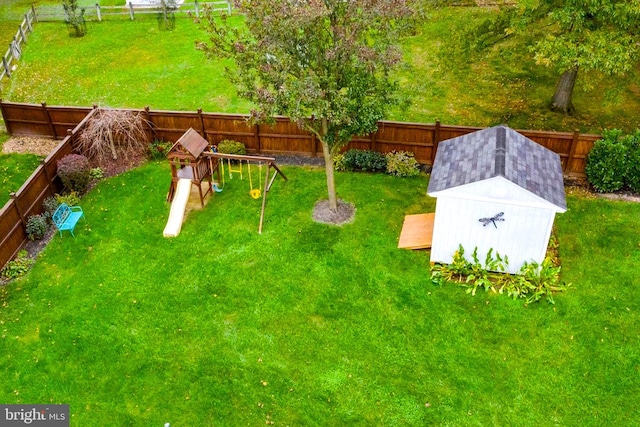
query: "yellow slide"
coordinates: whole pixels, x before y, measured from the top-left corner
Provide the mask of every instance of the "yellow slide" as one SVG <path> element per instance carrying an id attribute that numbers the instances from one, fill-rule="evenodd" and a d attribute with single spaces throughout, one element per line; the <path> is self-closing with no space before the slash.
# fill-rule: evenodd
<path id="1" fill-rule="evenodd" d="M 186 207 L 191 191 L 191 179 L 179 179 L 173 201 L 171 207 L 169 217 L 165 228 L 163 234 L 164 237 L 177 237 L 180 233 Z"/>

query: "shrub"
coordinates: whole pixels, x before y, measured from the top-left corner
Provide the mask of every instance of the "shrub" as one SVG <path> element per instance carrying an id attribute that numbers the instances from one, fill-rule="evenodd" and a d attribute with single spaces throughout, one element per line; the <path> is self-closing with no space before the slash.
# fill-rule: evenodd
<path id="1" fill-rule="evenodd" d="M 640 194 L 640 130 L 636 130 L 634 134 L 630 135 L 625 138 L 625 142 L 627 147 L 627 168 L 625 176 L 625 184 L 633 191 Z"/>
<path id="2" fill-rule="evenodd" d="M 90 173 L 91 169 L 87 157 L 76 154 L 69 154 L 58 161 L 57 168 L 58 175 L 61 179 L 64 186 L 68 191 L 75 191 L 81 194 L 87 190 L 90 179 Z"/>
<path id="3" fill-rule="evenodd" d="M 236 141 L 230 140 L 223 140 L 218 144 L 217 148 L 219 153 L 241 155 L 246 155 L 246 148 L 244 143 Z"/>
<path id="4" fill-rule="evenodd" d="M 27 235 L 30 240 L 39 240 L 43 238 L 46 233 L 48 227 L 48 223 L 46 214 L 39 215 L 32 215 L 28 218 L 26 227 Z"/>
<path id="5" fill-rule="evenodd" d="M 345 163 L 344 156 L 343 154 L 339 154 L 334 156 L 333 161 L 334 165 L 334 169 L 338 171 L 347 171 Z"/>
<path id="6" fill-rule="evenodd" d="M 104 172 L 102 168 L 98 167 L 90 169 L 90 173 L 89 173 L 91 181 L 92 180 L 99 180 L 103 178 L 104 178 Z"/>
<path id="7" fill-rule="evenodd" d="M 610 192 L 620 190 L 623 186 L 627 168 L 627 144 L 621 139 L 622 131 L 614 129 L 603 132 L 603 139 L 596 141 L 588 156 L 585 171 L 589 183 L 599 192 Z"/>
<path id="8" fill-rule="evenodd" d="M 0 272 L 0 276 L 4 278 L 9 280 L 17 278 L 27 273 L 29 269 L 33 264 L 34 260 L 29 258 L 27 251 L 21 249 L 15 259 L 10 261 L 4 266 Z"/>
<path id="9" fill-rule="evenodd" d="M 419 165 L 415 158 L 413 153 L 402 151 L 396 152 L 394 151 L 386 154 L 387 166 L 387 173 L 391 175 L 402 177 L 410 177 L 419 175 Z"/>
<path id="10" fill-rule="evenodd" d="M 171 147 L 172 147 L 173 143 L 165 141 L 153 141 L 149 147 L 148 154 L 149 159 L 154 160 L 158 160 L 165 159 L 167 154 Z"/>
<path id="11" fill-rule="evenodd" d="M 386 171 L 387 165 L 387 160 L 384 155 L 375 151 L 352 149 L 344 153 L 342 159 L 340 160 L 344 165 L 344 169 L 340 170 L 374 172 L 382 172 Z"/>
<path id="12" fill-rule="evenodd" d="M 58 205 L 65 203 L 69 206 L 75 206 L 79 204 L 80 200 L 80 198 L 77 192 L 73 191 L 72 191 L 64 195 L 55 194 L 55 198 L 58 203 Z"/>
<path id="13" fill-rule="evenodd" d="M 56 199 L 55 197 L 49 197 L 45 198 L 43 202 L 44 216 L 45 214 L 48 219 L 51 219 L 56 210 L 59 206 L 60 204 Z"/>

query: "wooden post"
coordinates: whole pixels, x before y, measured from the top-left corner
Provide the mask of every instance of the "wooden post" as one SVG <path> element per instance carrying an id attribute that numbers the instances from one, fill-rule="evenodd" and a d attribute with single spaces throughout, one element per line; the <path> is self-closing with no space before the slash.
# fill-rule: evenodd
<path id="1" fill-rule="evenodd" d="M 46 159 L 42 159 L 41 158 L 40 163 L 43 168 L 43 171 L 48 182 L 48 187 L 47 185 L 48 192 L 50 196 L 54 196 L 55 192 L 53 190 L 53 181 L 51 177 L 48 172 L 47 167 Z"/>
<path id="2" fill-rule="evenodd" d="M 145 106 L 144 110 L 145 112 L 146 118 L 150 131 L 151 143 L 158 138 L 157 137 L 155 130 L 155 126 L 151 119 L 149 106 Z"/>
<path id="3" fill-rule="evenodd" d="M 263 224 L 264 214 L 266 202 L 266 199 L 268 191 L 267 183 L 269 182 L 269 172 L 271 167 L 271 163 L 266 167 L 265 178 L 265 182 L 264 180 L 265 186 L 263 192 L 263 197 L 261 209 L 260 219 L 259 226 L 259 231 L 258 229 L 259 234 L 262 234 Z"/>
<path id="4" fill-rule="evenodd" d="M 440 121 L 436 120 L 434 132 L 434 136 L 432 152 L 431 161 L 432 165 L 434 163 L 438 147 L 438 145 L 440 141 Z"/>
<path id="5" fill-rule="evenodd" d="M 5 124 L 6 132 L 10 135 L 12 134 L 12 130 L 11 127 L 10 122 L 7 118 L 4 111 L 4 104 L 2 99 L 0 97 L 0 112 L 2 115 L 3 120 Z"/>
<path id="6" fill-rule="evenodd" d="M 375 130 L 377 131 L 371 133 L 370 136 L 370 150 L 373 151 L 378 151 L 377 148 L 377 136 L 378 130 Z"/>
<path id="7" fill-rule="evenodd" d="M 260 154 L 261 152 L 261 142 L 259 132 L 259 126 L 260 125 L 256 124 L 254 126 L 254 137 L 256 144 L 257 149 L 257 153 Z"/>
<path id="8" fill-rule="evenodd" d="M 13 192 L 11 194 L 10 192 L 10 197 L 14 202 L 17 211 L 21 221 L 26 230 L 27 221 L 26 220 L 22 211 L 19 206 L 16 194 L 17 193 Z"/>
<path id="9" fill-rule="evenodd" d="M 27 37 L 23 29 L 22 24 L 19 27 L 19 32 L 23 42 L 25 45 L 27 42 Z"/>
<path id="10" fill-rule="evenodd" d="M 129 6 L 130 18 L 133 22 L 134 18 L 134 12 L 133 5 L 130 1 L 128 4 Z"/>
<path id="11" fill-rule="evenodd" d="M 199 5 L 197 0 L 195 0 L 194 4 L 195 8 L 195 12 L 196 18 L 198 18 L 200 17 L 199 12 Z"/>
<path id="12" fill-rule="evenodd" d="M 563 169 L 563 173 L 569 171 L 569 166 L 572 162 L 575 156 L 575 152 L 576 152 L 580 134 L 578 130 L 574 130 L 573 134 L 572 141 L 567 159 Z"/>
<path id="13" fill-rule="evenodd" d="M 51 134 L 54 139 L 58 138 L 57 137 L 50 114 L 49 110 L 48 110 L 46 102 L 41 103 L 43 111 L 47 119 L 48 124 L 51 131 Z"/>
<path id="14" fill-rule="evenodd" d="M 28 28 L 29 32 L 32 32 L 33 30 L 29 17 L 29 14 L 27 13 L 23 16 L 25 16 L 25 21 L 27 25 L 27 30 Z"/>
<path id="15" fill-rule="evenodd" d="M 198 108 L 197 112 L 200 120 L 202 134 L 203 138 L 207 139 L 208 142 L 205 125 L 204 123 L 204 119 L 202 114 L 203 112 L 202 108 Z"/>
<path id="16" fill-rule="evenodd" d="M 2 61 L 3 66 L 5 70 L 7 77 L 11 78 L 11 71 L 9 67 L 9 65 L 7 61 L 6 56 L 3 56 Z"/>
<path id="17" fill-rule="evenodd" d="M 101 9 L 99 4 L 97 2 L 96 5 L 96 10 L 98 21 L 101 22 L 102 20 L 101 13 Z"/>
<path id="18" fill-rule="evenodd" d="M 20 59 L 21 55 L 21 50 L 19 45 L 15 36 L 14 36 L 12 41 L 10 44 L 10 48 L 15 59 Z"/>
<path id="19" fill-rule="evenodd" d="M 227 0 L 227 11 L 229 16 L 231 15 L 232 5 L 231 0 Z"/>
<path id="20" fill-rule="evenodd" d="M 36 13 L 35 4 L 32 4 L 31 8 L 32 14 L 33 12 L 33 17 L 35 22 L 38 22 L 37 14 Z"/>

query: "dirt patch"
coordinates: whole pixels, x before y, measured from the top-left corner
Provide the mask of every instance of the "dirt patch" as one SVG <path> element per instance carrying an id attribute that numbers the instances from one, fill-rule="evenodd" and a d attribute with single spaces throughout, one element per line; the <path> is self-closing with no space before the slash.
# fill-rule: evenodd
<path id="1" fill-rule="evenodd" d="M 339 199 L 337 203 L 337 210 L 334 211 L 329 208 L 329 200 L 322 200 L 316 203 L 314 208 L 312 217 L 315 222 L 336 225 L 341 225 L 353 222 L 356 210 L 354 205 Z"/>
<path id="2" fill-rule="evenodd" d="M 3 144 L 2 153 L 7 154 L 15 153 L 24 154 L 33 154 L 45 157 L 55 149 L 62 141 L 51 139 L 33 137 L 19 136 L 17 137 L 12 137 Z"/>

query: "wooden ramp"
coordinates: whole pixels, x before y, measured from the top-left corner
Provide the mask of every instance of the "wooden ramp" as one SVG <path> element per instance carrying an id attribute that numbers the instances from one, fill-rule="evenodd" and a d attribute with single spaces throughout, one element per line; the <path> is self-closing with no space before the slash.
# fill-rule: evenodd
<path id="1" fill-rule="evenodd" d="M 432 244 L 433 230 L 435 213 L 425 213 L 427 214 L 406 215 L 404 221 L 398 244 L 398 248 L 409 249 L 419 249 L 430 248 Z"/>

